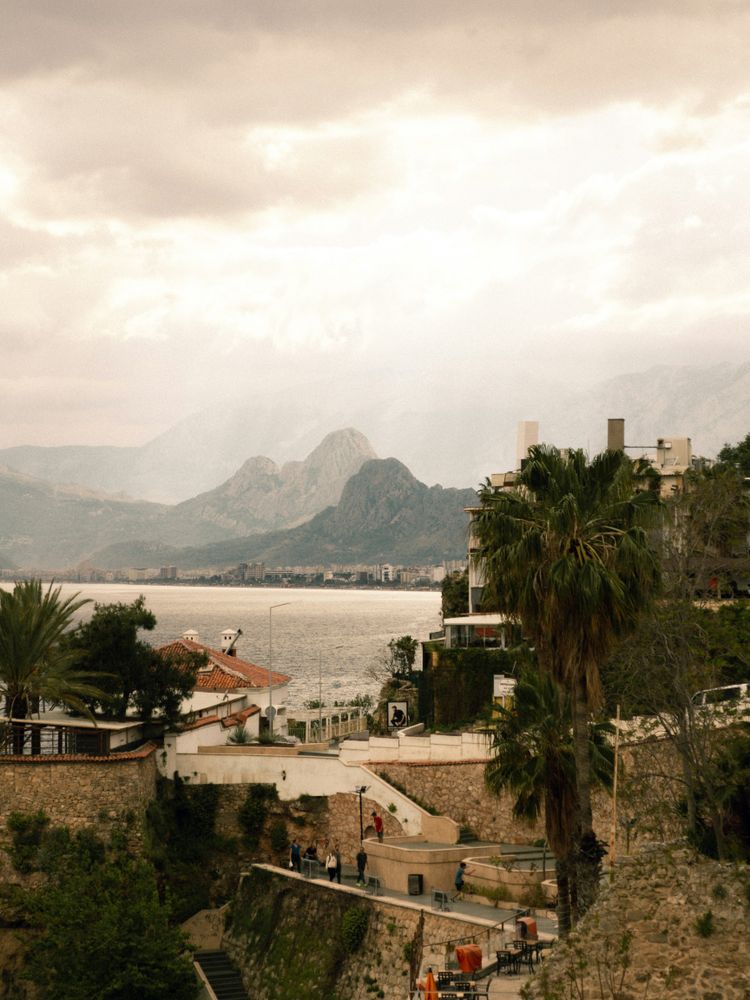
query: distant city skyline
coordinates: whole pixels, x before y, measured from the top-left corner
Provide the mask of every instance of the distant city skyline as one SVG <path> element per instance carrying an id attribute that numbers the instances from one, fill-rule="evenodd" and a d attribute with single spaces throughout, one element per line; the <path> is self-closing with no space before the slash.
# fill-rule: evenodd
<path id="1" fill-rule="evenodd" d="M 280 417 L 292 396 L 298 425 L 304 403 L 321 418 L 292 441 L 282 425 L 274 458 L 302 457 L 297 442 L 313 442 L 322 426 L 357 425 L 380 453 L 402 456 L 425 478 L 446 477 L 447 467 L 419 468 L 415 456 L 445 446 L 445 426 L 400 454 L 398 429 L 430 421 L 435 400 L 483 399 L 485 421 L 493 397 L 514 396 L 490 432 L 502 468 L 501 435 L 512 454 L 516 420 L 539 417 L 549 398 L 657 365 L 709 365 L 750 361 L 748 332 L 750 243 L 745 188 L 750 166 L 750 8 L 727 0 L 551 0 L 533 5 L 512 0 L 321 1 L 310 5 L 278 0 L 101 4 L 9 0 L 0 37 L 0 282 L 4 303 L 0 321 L 0 446 L 83 444 L 141 445 L 193 413 L 241 399 Z M 470 485 L 479 458 L 452 480 Z M 384 406 L 397 409 L 389 429 L 378 422 Z"/>

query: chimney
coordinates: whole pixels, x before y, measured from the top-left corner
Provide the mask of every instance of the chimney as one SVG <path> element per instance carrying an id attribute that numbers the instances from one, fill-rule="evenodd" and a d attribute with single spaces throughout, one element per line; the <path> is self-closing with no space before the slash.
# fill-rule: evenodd
<path id="1" fill-rule="evenodd" d="M 518 423 L 517 436 L 516 461 L 516 470 L 520 470 L 524 461 L 528 458 L 528 450 L 530 446 L 535 445 L 539 443 L 539 425 L 538 421 L 521 421 Z"/>
<path id="2" fill-rule="evenodd" d="M 607 450 L 616 451 L 624 451 L 625 447 L 625 422 L 624 418 L 609 418 L 607 422 Z"/>
<path id="3" fill-rule="evenodd" d="M 227 628 L 222 631 L 221 638 L 221 651 L 227 655 L 236 657 L 237 653 L 235 646 L 237 640 L 242 634 L 242 629 L 237 629 Z"/>
<path id="4" fill-rule="evenodd" d="M 190 629 L 183 633 L 182 636 L 183 639 L 191 641 L 198 643 L 200 640 L 199 634 L 195 629 Z"/>

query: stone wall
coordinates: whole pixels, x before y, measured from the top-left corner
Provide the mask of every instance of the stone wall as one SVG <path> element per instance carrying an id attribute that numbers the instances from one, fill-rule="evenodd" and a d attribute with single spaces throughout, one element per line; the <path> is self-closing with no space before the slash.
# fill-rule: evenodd
<path id="1" fill-rule="evenodd" d="M 229 911 L 223 946 L 240 968 L 249 994 L 260 1000 L 371 1000 L 374 996 L 390 1000 L 403 1000 L 419 971 L 428 964 L 442 967 L 458 943 L 477 942 L 485 947 L 497 945 L 490 921 L 473 923 L 464 919 L 411 906 L 394 904 L 356 892 L 254 868 L 242 883 Z M 366 931 L 360 944 L 351 951 L 346 948 L 344 926 L 349 912 L 359 911 L 365 914 Z"/>
<path id="2" fill-rule="evenodd" d="M 690 850 L 653 844 L 618 863 L 614 881 L 606 886 L 599 900 L 566 943 L 558 943 L 540 973 L 529 985 L 526 996 L 531 1000 L 573 996 L 581 1000 L 601 1000 L 655 998 L 659 1000 L 746 1000 L 750 995 L 750 938 L 746 932 L 750 905 L 750 871 L 747 865 L 721 863 L 699 856 Z"/>
<path id="3" fill-rule="evenodd" d="M 487 790 L 484 781 L 485 760 L 467 761 L 421 762 L 371 764 L 372 769 L 387 780 L 393 781 L 418 802 L 452 818 L 472 831 L 479 839 L 492 842 L 527 843 L 544 837 L 543 815 L 533 824 L 513 817 L 513 795 L 495 796 Z M 622 758 L 626 776 L 619 787 L 617 839 L 619 855 L 625 854 L 630 846 L 677 836 L 680 828 L 679 803 L 682 788 L 678 779 L 679 764 L 670 743 L 660 741 L 623 749 Z M 594 791 L 592 802 L 594 829 L 606 844 L 611 837 L 612 801 L 605 791 Z M 634 824 L 628 832 L 625 822 L 630 817 Z"/>
<path id="4" fill-rule="evenodd" d="M 127 829 L 134 845 L 139 844 L 142 833 L 141 821 L 147 805 L 155 795 L 156 781 L 155 744 L 138 751 L 104 758 L 73 757 L 25 760 L 14 758 L 0 758 L 0 848 L 9 841 L 6 820 L 11 812 L 31 813 L 41 810 L 49 817 L 52 825 L 65 825 L 72 829 L 91 828 L 107 838 L 114 825 Z M 0 849 L 0 881 L 16 880 L 5 852 Z"/>
<path id="5" fill-rule="evenodd" d="M 427 762 L 372 764 L 372 768 L 387 780 L 393 781 L 418 801 L 442 814 L 447 814 L 463 826 L 469 828 L 480 840 L 517 843 L 532 841 L 544 836 L 543 821 L 532 824 L 520 821 L 512 815 L 513 800 L 511 796 L 496 797 L 487 790 L 484 783 L 484 761 L 458 761 L 438 763 Z"/>

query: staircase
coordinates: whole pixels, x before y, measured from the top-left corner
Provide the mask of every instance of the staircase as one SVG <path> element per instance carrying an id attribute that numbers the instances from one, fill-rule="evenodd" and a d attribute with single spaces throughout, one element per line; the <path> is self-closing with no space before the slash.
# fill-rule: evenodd
<path id="1" fill-rule="evenodd" d="M 217 1000 L 248 1000 L 247 994 L 244 988 L 240 974 L 224 951 L 205 951 L 195 953 L 194 960 L 200 967 L 211 988 Z"/>

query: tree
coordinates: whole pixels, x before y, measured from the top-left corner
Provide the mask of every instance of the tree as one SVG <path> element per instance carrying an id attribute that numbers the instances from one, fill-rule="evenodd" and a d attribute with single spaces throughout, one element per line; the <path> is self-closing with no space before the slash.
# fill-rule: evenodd
<path id="1" fill-rule="evenodd" d="M 391 673 L 394 676 L 407 674 L 412 670 L 419 642 L 408 634 L 389 641 L 388 646 L 390 655 Z"/>
<path id="2" fill-rule="evenodd" d="M 444 577 L 441 587 L 441 608 L 443 620 L 449 618 L 467 614 L 469 609 L 469 591 L 468 570 L 449 573 Z"/>
<path id="3" fill-rule="evenodd" d="M 76 595 L 61 599 L 61 588 L 52 584 L 44 591 L 40 580 L 17 582 L 12 591 L 0 591 L 0 693 L 4 700 L 6 715 L 17 719 L 27 719 L 33 710 L 38 710 L 40 700 L 56 704 L 63 704 L 80 709 L 86 708 L 82 699 L 99 693 L 91 683 L 89 675 L 77 668 L 78 653 L 64 642 L 77 611 L 88 602 Z M 23 752 L 24 726 L 15 726 L 13 736 L 15 753 Z"/>
<path id="4" fill-rule="evenodd" d="M 743 476 L 750 476 L 750 432 L 742 441 L 733 446 L 727 443 L 719 452 L 717 457 L 721 463 L 732 466 L 738 470 Z"/>
<path id="5" fill-rule="evenodd" d="M 485 783 L 497 796 L 507 789 L 516 795 L 513 811 L 516 817 L 534 821 L 543 810 L 547 843 L 555 856 L 558 893 L 558 917 L 560 934 L 568 934 L 571 920 L 571 905 L 575 908 L 575 868 L 573 861 L 577 804 L 575 774 L 575 759 L 569 696 L 548 672 L 526 669 L 520 676 L 515 686 L 512 709 L 500 708 L 491 746 L 492 757 L 485 768 Z M 592 773 L 596 781 L 608 788 L 612 785 L 613 751 L 604 738 L 611 726 L 601 724 L 590 728 Z"/>
<path id="6" fill-rule="evenodd" d="M 52 874 L 49 883 L 34 897 L 36 920 L 42 932 L 31 948 L 30 976 L 51 1000 L 89 1000 L 92 996 L 106 1000 L 163 1000 L 190 1000 L 197 995 L 197 986 L 182 931 L 169 925 L 169 908 L 160 902 L 153 871 L 147 863 L 122 855 L 108 861 L 84 851 L 66 850 Z"/>
<path id="7" fill-rule="evenodd" d="M 478 558 L 487 582 L 486 599 L 496 610 L 518 616 L 541 666 L 570 692 L 573 710 L 577 804 L 576 855 L 579 912 L 583 914 L 596 896 L 602 852 L 592 828 L 589 717 L 602 703 L 599 667 L 620 637 L 632 627 L 659 583 L 659 562 L 645 531 L 657 499 L 640 469 L 620 452 L 606 451 L 589 462 L 581 450 L 564 453 L 543 444 L 530 449 L 529 459 L 511 491 L 493 489 L 489 481 L 480 493 L 482 506 L 472 526 L 480 545 Z"/>
<path id="8" fill-rule="evenodd" d="M 609 702 L 621 704 L 625 715 L 638 715 L 639 745 L 638 749 L 639 773 L 633 776 L 642 788 L 656 780 L 660 789 L 659 807 L 662 811 L 672 792 L 671 817 L 679 817 L 689 839 L 700 849 L 725 861 L 737 851 L 732 841 L 732 812 L 738 801 L 735 791 L 743 782 L 729 770 L 734 758 L 729 749 L 743 727 L 740 711 L 728 704 L 716 712 L 696 705 L 693 698 L 698 691 L 728 682 L 726 671 L 738 669 L 734 659 L 727 661 L 716 645 L 724 627 L 719 621 L 720 612 L 708 611 L 689 600 L 673 600 L 655 605 L 642 619 L 636 631 L 620 645 L 602 672 Z M 676 769 L 665 751 L 671 746 L 676 753 Z"/>
<path id="9" fill-rule="evenodd" d="M 747 571 L 747 535 L 750 528 L 750 506 L 742 478 L 734 468 L 720 467 L 688 472 L 684 478 L 683 489 L 668 500 L 665 506 L 666 515 L 660 535 L 660 554 L 664 569 L 664 588 L 667 595 L 679 599 L 702 595 L 708 597 L 731 596 L 737 588 L 733 580 L 737 572 Z"/>
<path id="10" fill-rule="evenodd" d="M 92 706 L 110 711 L 116 718 L 124 719 L 128 711 L 135 708 L 143 719 L 149 719 L 157 713 L 170 722 L 177 720 L 182 701 L 193 690 L 196 669 L 206 658 L 185 652 L 177 659 L 163 655 L 138 637 L 139 630 L 152 631 L 157 619 L 146 606 L 145 597 L 141 595 L 131 603 L 96 604 L 91 619 L 77 628 L 70 638 L 70 647 L 89 671 L 99 678 L 103 696 L 93 701 Z"/>

